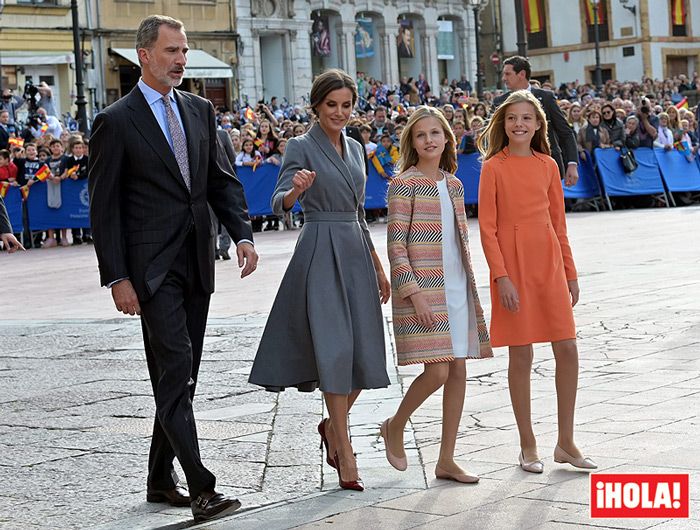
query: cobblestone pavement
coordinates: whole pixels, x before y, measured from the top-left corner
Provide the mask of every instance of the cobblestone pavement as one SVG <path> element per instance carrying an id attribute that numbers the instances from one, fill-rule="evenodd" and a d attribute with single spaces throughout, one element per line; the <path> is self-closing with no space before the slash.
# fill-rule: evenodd
<path id="1" fill-rule="evenodd" d="M 391 387 L 362 394 L 351 416 L 351 429 L 361 474 L 368 488 L 363 494 L 339 491 L 334 470 L 323 463 L 315 430 L 323 410 L 319 393 L 267 393 L 245 383 L 268 310 L 295 241 L 296 232 L 264 233 L 256 241 L 264 261 L 252 281 L 238 279 L 232 262 L 217 263 L 218 294 L 214 295 L 195 407 L 204 461 L 218 477 L 220 490 L 240 497 L 244 508 L 235 515 L 200 528 L 220 529 L 316 527 L 353 528 L 573 528 L 587 525 L 608 528 L 700 528 L 700 457 L 696 446 L 700 436 L 700 278 L 700 207 L 569 215 L 570 235 L 580 275 L 582 299 L 576 309 L 581 365 L 576 441 L 607 472 L 690 472 L 691 520 L 590 520 L 588 475 L 551 461 L 556 437 L 556 405 L 552 352 L 545 346 L 536 347 L 532 389 L 535 430 L 546 469 L 543 475 L 526 474 L 517 467 L 518 442 L 507 390 L 507 351 L 497 349 L 495 359 L 470 362 L 466 403 L 457 448 L 460 462 L 483 477 L 477 486 L 459 486 L 434 480 L 433 470 L 439 448 L 441 397 L 436 394 L 416 413 L 406 435 L 410 468 L 401 474 L 387 464 L 377 425 L 395 410 L 403 392 L 421 369 L 414 367 L 396 370 L 391 349 L 388 353 Z M 154 407 L 136 318 L 118 318 L 106 291 L 99 287 L 91 248 L 36 250 L 14 256 L 0 255 L 3 278 L 0 325 L 0 528 L 183 528 L 191 525 L 188 511 L 145 503 L 146 461 Z M 472 249 L 483 301 L 488 307 L 487 270 L 480 248 L 476 223 L 472 221 Z M 384 225 L 371 228 L 381 253 L 385 251 Z M 390 341 L 389 312 L 385 310 Z"/>

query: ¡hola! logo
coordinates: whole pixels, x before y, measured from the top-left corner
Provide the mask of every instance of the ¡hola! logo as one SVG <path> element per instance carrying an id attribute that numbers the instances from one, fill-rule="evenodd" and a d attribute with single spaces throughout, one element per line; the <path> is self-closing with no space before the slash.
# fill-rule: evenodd
<path id="1" fill-rule="evenodd" d="M 689 474 L 590 474 L 591 498 L 591 518 L 689 518 Z"/>

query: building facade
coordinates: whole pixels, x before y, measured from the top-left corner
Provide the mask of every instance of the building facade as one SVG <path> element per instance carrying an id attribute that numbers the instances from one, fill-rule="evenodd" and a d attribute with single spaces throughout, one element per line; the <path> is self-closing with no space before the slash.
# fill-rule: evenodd
<path id="1" fill-rule="evenodd" d="M 14 90 L 16 94 L 21 95 L 27 82 L 37 85 L 41 82 L 46 82 L 52 89 L 54 105 L 58 114 L 70 112 L 75 98 L 75 78 L 73 46 L 72 21 L 69 2 L 48 1 L 6 0 L 0 3 L 0 69 L 1 75 L 0 86 Z M 86 23 L 85 9 L 81 9 L 81 25 Z M 85 44 L 85 52 L 91 53 L 91 44 L 88 40 Z"/>
<path id="2" fill-rule="evenodd" d="M 234 4 L 229 0 L 78 0 L 79 38 L 83 57 L 85 90 L 88 116 L 92 116 L 102 108 L 123 96 L 134 87 L 140 75 L 136 51 L 134 47 L 136 30 L 141 20 L 151 14 L 166 14 L 183 21 L 187 30 L 189 47 L 188 66 L 183 88 L 206 97 L 218 105 L 229 106 L 237 91 L 236 78 L 238 36 L 235 30 Z M 74 112 L 75 90 L 72 20 L 69 0 L 0 0 L 0 65 L 2 72 L 2 86 L 22 90 L 28 80 L 35 84 L 44 81 L 51 86 L 58 113 Z"/>
<path id="3" fill-rule="evenodd" d="M 467 0 L 427 0 L 422 2 L 402 0 L 235 0 L 237 28 L 241 38 L 239 77 L 241 100 L 250 102 L 275 96 L 299 103 L 307 98 L 314 77 L 327 68 L 340 67 L 353 76 L 360 72 L 393 86 L 398 85 L 402 77 L 418 78 L 422 72 L 435 91 L 443 78 L 458 79 L 464 74 L 474 86 L 475 76 L 474 16 Z"/>
<path id="4" fill-rule="evenodd" d="M 680 74 L 691 75 L 700 68 L 700 41 L 693 35 L 700 31 L 700 0 L 600 0 L 596 14 L 590 0 L 523 0 L 528 44 L 528 54 L 533 68 L 533 77 L 558 84 L 569 81 L 592 82 L 595 69 L 595 23 L 597 18 L 600 47 L 600 59 L 603 83 L 608 79 L 638 81 L 644 76 L 660 79 Z M 492 0 L 493 8 L 500 19 L 502 50 L 503 57 L 517 54 L 514 0 Z"/>

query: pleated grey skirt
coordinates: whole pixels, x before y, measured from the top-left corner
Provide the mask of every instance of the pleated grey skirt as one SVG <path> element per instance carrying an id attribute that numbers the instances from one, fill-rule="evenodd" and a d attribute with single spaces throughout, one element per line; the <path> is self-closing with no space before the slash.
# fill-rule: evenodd
<path id="1" fill-rule="evenodd" d="M 357 219 L 357 212 L 305 212 L 305 222 L 272 308 L 255 359 L 249 381 L 272 391 L 281 391 L 288 387 L 296 387 L 301 391 L 311 391 L 317 388 L 324 392 L 347 394 L 354 390 L 386 387 L 390 384 L 387 376 L 383 324 L 376 276 L 369 249 Z"/>

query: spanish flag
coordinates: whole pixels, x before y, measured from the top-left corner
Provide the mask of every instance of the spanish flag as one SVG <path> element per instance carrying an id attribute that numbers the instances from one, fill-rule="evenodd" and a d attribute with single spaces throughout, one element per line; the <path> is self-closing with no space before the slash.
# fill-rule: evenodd
<path id="1" fill-rule="evenodd" d="M 20 190 L 23 202 L 24 201 L 26 201 L 29 195 L 30 190 L 28 185 L 25 185 L 20 187 Z"/>
<path id="2" fill-rule="evenodd" d="M 34 178 L 38 179 L 38 180 L 43 182 L 44 181 L 51 175 L 51 172 L 49 168 L 46 164 L 43 164 L 37 171 L 34 176 Z"/>
<path id="3" fill-rule="evenodd" d="M 252 167 L 252 171 L 254 172 L 262 161 L 262 158 L 258 156 L 256 156 Z"/>
<path id="4" fill-rule="evenodd" d="M 688 109 L 689 107 L 687 97 L 683 97 L 683 99 L 674 105 L 678 109 L 683 109 L 681 108 Z"/>
<path id="5" fill-rule="evenodd" d="M 9 138 L 8 143 L 9 146 L 18 147 L 23 147 L 24 145 L 24 139 L 14 137 L 16 138 Z"/>
<path id="6" fill-rule="evenodd" d="M 672 20 L 672 24 L 678 26 L 684 26 L 686 17 L 685 9 L 684 0 L 673 0 L 672 5 L 672 14 L 671 12 Z"/>
<path id="7" fill-rule="evenodd" d="M 527 33 L 537 33 L 543 31 L 545 27 L 544 24 L 544 11 L 542 3 L 542 0 L 523 0 L 523 9 L 525 20 Z"/>
<path id="8" fill-rule="evenodd" d="M 587 0 L 584 2 L 586 10 L 586 21 L 587 25 L 591 26 L 595 25 L 594 8 L 591 2 Z M 598 24 L 600 25 L 605 24 L 606 0 L 600 0 L 597 7 L 598 17 Z"/>
<path id="9" fill-rule="evenodd" d="M 248 107 L 247 107 L 244 114 L 246 119 L 249 121 L 255 121 L 256 116 L 255 113 L 252 108 Z"/>
<path id="10" fill-rule="evenodd" d="M 10 186 L 9 182 L 1 182 L 0 185 L 0 198 L 4 199 L 10 187 Z"/>
<path id="11" fill-rule="evenodd" d="M 254 141 L 254 145 L 258 148 L 259 148 L 264 145 L 264 140 L 261 138 L 256 138 Z"/>
<path id="12" fill-rule="evenodd" d="M 47 123 L 45 123 L 41 126 L 40 131 L 43 136 L 47 132 L 49 127 Z"/>
<path id="13" fill-rule="evenodd" d="M 76 165 L 67 170 L 66 175 L 68 177 L 69 177 L 78 171 L 80 167 L 80 165 Z"/>

